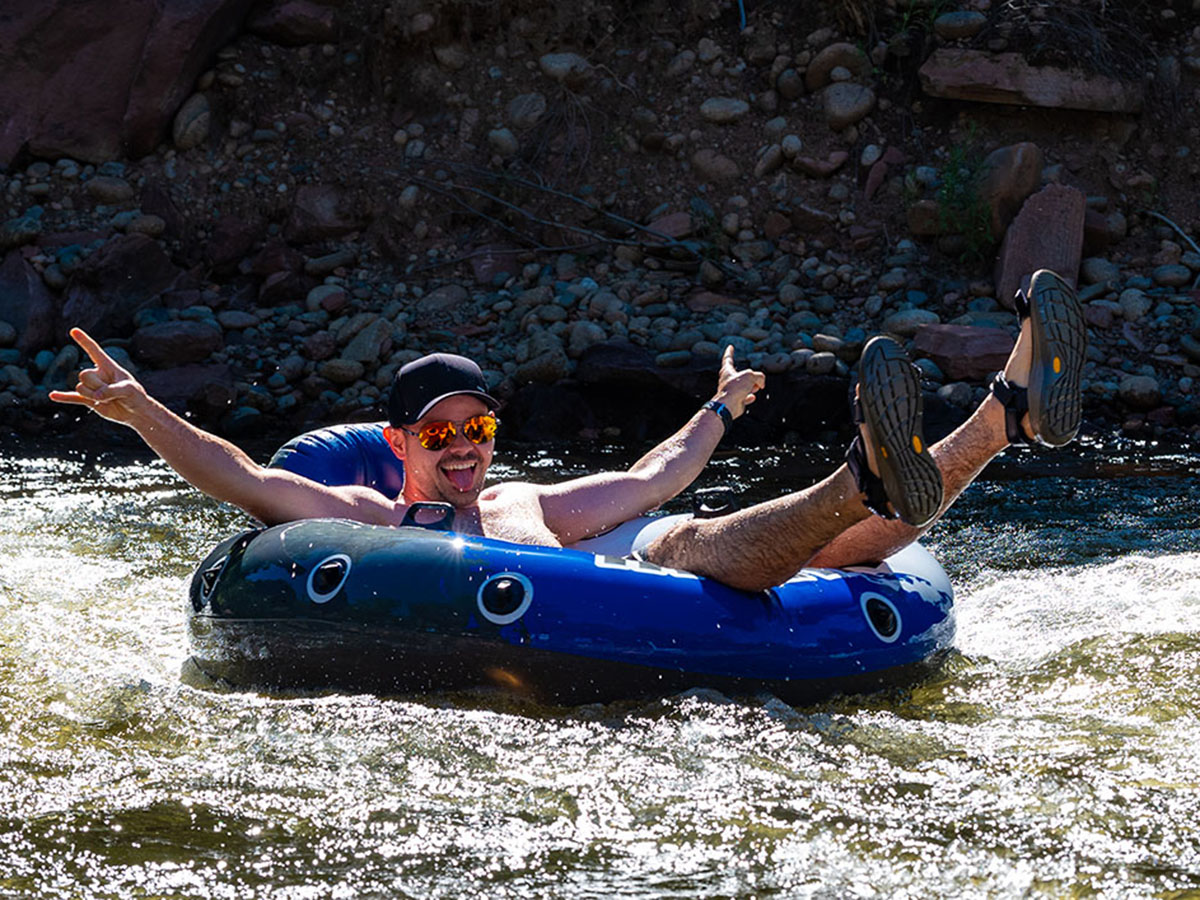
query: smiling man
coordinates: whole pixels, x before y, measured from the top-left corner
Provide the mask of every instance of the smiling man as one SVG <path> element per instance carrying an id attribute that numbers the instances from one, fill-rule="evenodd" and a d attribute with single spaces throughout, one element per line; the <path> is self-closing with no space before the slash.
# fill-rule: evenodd
<path id="1" fill-rule="evenodd" d="M 700 473 L 733 420 L 744 413 L 766 381 L 760 372 L 735 369 L 731 348 L 721 359 L 716 393 L 680 429 L 623 472 L 600 473 L 553 484 L 513 482 L 484 486 L 494 449 L 496 404 L 476 363 L 452 354 L 431 354 L 402 367 L 393 383 L 386 438 L 405 469 L 404 491 L 394 500 L 364 485 L 328 487 L 282 469 L 261 467 L 230 443 L 193 426 L 158 403 L 85 332 L 71 331 L 94 365 L 80 373 L 75 392 L 51 392 L 55 401 L 84 405 L 108 419 L 131 427 L 186 480 L 212 497 L 235 504 L 267 524 L 316 517 L 340 517 L 380 525 L 400 525 L 414 502 L 444 502 L 454 507 L 456 530 L 519 543 L 560 546 L 591 537 L 654 509 L 684 490 Z M 897 342 L 884 336 L 871 339 L 860 360 L 856 407 L 860 428 L 843 465 L 813 486 L 718 518 L 692 519 L 669 528 L 638 552 L 648 561 L 708 576 L 748 591 L 777 585 L 806 565 L 842 567 L 878 561 L 919 538 L 994 456 L 1011 444 L 1063 445 L 1073 439 L 1080 425 L 1082 368 L 1086 358 L 1086 326 L 1073 288 L 1052 271 L 1039 270 L 1017 298 L 1022 330 L 1005 368 L 978 409 L 962 426 L 930 448 L 923 439 L 920 377 Z"/>

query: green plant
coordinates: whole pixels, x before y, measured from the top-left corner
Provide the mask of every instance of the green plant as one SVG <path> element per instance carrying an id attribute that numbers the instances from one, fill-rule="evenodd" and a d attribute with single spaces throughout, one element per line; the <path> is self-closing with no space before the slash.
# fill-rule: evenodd
<path id="1" fill-rule="evenodd" d="M 964 261 L 980 261 L 990 254 L 996 241 L 991 225 L 991 210 L 980 194 L 980 185 L 983 174 L 983 157 L 976 145 L 973 126 L 969 131 L 967 140 L 954 143 L 949 152 L 949 160 L 940 173 L 940 181 L 935 196 L 937 204 L 940 230 L 946 234 L 961 234 L 965 243 L 962 255 Z"/>

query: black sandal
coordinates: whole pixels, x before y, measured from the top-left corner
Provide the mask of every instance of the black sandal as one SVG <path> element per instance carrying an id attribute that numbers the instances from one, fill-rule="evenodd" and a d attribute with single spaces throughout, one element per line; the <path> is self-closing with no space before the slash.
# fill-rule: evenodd
<path id="1" fill-rule="evenodd" d="M 852 441 L 846 455 L 847 464 L 869 510 L 886 518 L 898 518 L 915 527 L 924 527 L 936 517 L 943 501 L 943 487 L 940 471 L 930 455 L 921 430 L 923 410 L 919 371 L 910 362 L 902 347 L 889 337 L 878 336 L 867 343 L 860 364 L 859 392 L 854 408 L 856 422 L 865 425 L 875 448 L 873 460 L 880 475 L 870 472 L 865 444 L 860 433 Z"/>
<path id="2" fill-rule="evenodd" d="M 1049 446 L 1062 446 L 1074 438 L 1080 426 L 1082 413 L 1081 386 L 1083 367 L 1086 361 L 1087 334 L 1082 309 L 1075 292 L 1067 282 L 1054 272 L 1042 268 L 1033 274 L 1028 291 L 1018 291 L 1013 301 L 1022 323 L 1027 319 L 1031 321 L 1032 355 L 1029 386 L 1025 388 L 1012 385 L 999 375 L 992 382 L 991 391 L 1004 406 L 1006 413 L 1006 434 L 1011 444 L 1023 446 L 1039 443 Z M 1028 412 L 1033 438 L 1028 437 L 1020 426 L 1021 417 Z"/>

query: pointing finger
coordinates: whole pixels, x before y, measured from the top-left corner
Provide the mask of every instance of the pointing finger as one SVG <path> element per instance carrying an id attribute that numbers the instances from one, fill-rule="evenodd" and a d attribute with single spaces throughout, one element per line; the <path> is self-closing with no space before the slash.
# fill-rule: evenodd
<path id="1" fill-rule="evenodd" d="M 69 335 L 76 341 L 102 373 L 113 374 L 121 370 L 114 360 L 107 354 L 93 338 L 80 328 L 72 328 Z"/>

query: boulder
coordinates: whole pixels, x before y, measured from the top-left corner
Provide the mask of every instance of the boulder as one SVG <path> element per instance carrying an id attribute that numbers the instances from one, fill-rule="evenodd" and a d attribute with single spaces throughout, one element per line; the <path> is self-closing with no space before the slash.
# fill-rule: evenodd
<path id="1" fill-rule="evenodd" d="M 974 49 L 942 48 L 934 51 L 918 71 L 925 94 L 941 98 L 1042 107 L 1090 110 L 1107 113 L 1138 112 L 1142 108 L 1144 90 L 1140 83 L 1122 81 L 1102 75 L 1030 65 L 1020 53 L 993 53 Z"/>
<path id="2" fill-rule="evenodd" d="M 0 320 L 12 326 L 15 331 L 14 345 L 27 354 L 48 347 L 53 343 L 57 329 L 59 302 L 46 286 L 41 276 L 24 258 L 20 251 L 14 250 L 6 254 L 0 267 Z"/>
<path id="3" fill-rule="evenodd" d="M 297 243 L 317 242 L 343 236 L 360 229 L 365 223 L 365 218 L 341 189 L 328 185 L 306 185 L 297 189 L 285 231 L 288 240 Z"/>
<path id="4" fill-rule="evenodd" d="M 282 0 L 272 3 L 260 4 L 246 22 L 247 29 L 271 42 L 285 46 L 298 46 L 315 43 L 331 43 L 336 41 L 338 33 L 335 11 L 330 7 L 306 0 Z"/>
<path id="5" fill-rule="evenodd" d="M 948 378 L 957 381 L 978 381 L 1003 368 L 1014 345 L 1014 339 L 1006 329 L 933 323 L 922 328 L 914 336 L 914 353 L 931 358 Z"/>
<path id="6" fill-rule="evenodd" d="M 236 398 L 235 380 L 229 364 L 209 364 L 205 365 L 184 365 L 158 370 L 150 370 L 139 374 L 139 379 L 147 390 L 154 398 L 178 413 L 192 411 L 198 413 L 205 420 L 225 413 Z"/>
<path id="7" fill-rule="evenodd" d="M 1074 286 L 1082 257 L 1085 202 L 1083 194 L 1074 188 L 1052 183 L 1028 199 L 1007 230 L 998 255 L 995 273 L 998 300 L 1011 308 L 1013 297 L 1024 277 L 1041 268 L 1052 269 Z"/>
<path id="8" fill-rule="evenodd" d="M 823 102 L 826 120 L 831 129 L 839 131 L 856 123 L 869 114 L 875 107 L 876 95 L 872 89 L 864 85 L 849 81 L 833 83 L 824 89 Z"/>
<path id="9" fill-rule="evenodd" d="M 135 359 L 154 368 L 162 369 L 202 362 L 207 357 L 224 346 L 223 336 L 219 327 L 205 322 L 188 320 L 177 320 L 149 325 L 138 329 L 133 335 L 131 349 Z"/>
<path id="10" fill-rule="evenodd" d="M 192 91 L 194 83 L 217 50 L 233 38 L 253 0 L 193 0 L 187 3 L 166 3 L 155 0 L 49 0 L 45 2 L 9 4 L 0 20 L 0 59 L 5 60 L 3 77 L 0 81 L 0 108 L 7 111 L 0 123 L 0 166 L 8 166 L 22 150 L 45 159 L 68 157 L 98 164 L 122 155 L 141 156 L 154 150 L 168 133 L 176 111 Z"/>
<path id="11" fill-rule="evenodd" d="M 129 333 L 135 313 L 155 302 L 162 293 L 178 285 L 182 274 L 174 265 L 157 242 L 140 233 L 114 237 L 84 261 L 71 275 L 62 312 L 63 323 L 70 327 L 82 327 L 98 340 Z"/>
<path id="12" fill-rule="evenodd" d="M 854 44 L 843 42 L 837 42 L 824 47 L 810 62 L 805 73 L 805 85 L 809 92 L 814 92 L 829 83 L 834 69 L 840 67 L 845 68 L 854 76 L 863 76 L 870 72 L 871 64 L 864 52 Z"/>
<path id="13" fill-rule="evenodd" d="M 999 148 L 988 155 L 981 166 L 978 190 L 980 198 L 990 209 L 990 225 L 993 238 L 999 238 L 1027 199 L 1040 184 L 1044 155 L 1037 145 L 1029 142 Z"/>
<path id="14" fill-rule="evenodd" d="M 1127 377 L 1121 381 L 1118 387 L 1118 396 L 1120 400 L 1133 410 L 1146 411 L 1154 409 L 1162 404 L 1162 390 L 1157 380 L 1152 376 L 1136 375 Z"/>

